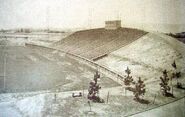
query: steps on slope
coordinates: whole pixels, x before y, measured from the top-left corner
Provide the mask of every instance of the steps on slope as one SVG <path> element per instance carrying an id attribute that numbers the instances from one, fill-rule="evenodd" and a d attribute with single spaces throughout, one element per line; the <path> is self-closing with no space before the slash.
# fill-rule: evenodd
<path id="1" fill-rule="evenodd" d="M 79 55 L 85 57 L 89 59 L 95 60 L 95 59 L 110 53 L 136 40 L 146 34 L 148 32 L 141 31 L 141 30 L 125 28 L 121 28 L 116 30 L 108 30 L 101 28 L 99 29 L 95 29 L 80 31 L 78 31 L 69 36 L 54 44 L 54 48 L 55 47 L 64 51 Z"/>

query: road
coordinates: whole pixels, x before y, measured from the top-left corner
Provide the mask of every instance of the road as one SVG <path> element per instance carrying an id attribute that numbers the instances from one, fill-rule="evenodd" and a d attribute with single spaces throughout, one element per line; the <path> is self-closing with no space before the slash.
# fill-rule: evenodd
<path id="1" fill-rule="evenodd" d="M 158 108 L 157 108 L 144 112 L 130 116 L 131 117 L 185 117 L 185 98 L 184 98 L 182 99 L 181 99 L 172 103 L 170 103 L 166 105 L 162 106 Z"/>

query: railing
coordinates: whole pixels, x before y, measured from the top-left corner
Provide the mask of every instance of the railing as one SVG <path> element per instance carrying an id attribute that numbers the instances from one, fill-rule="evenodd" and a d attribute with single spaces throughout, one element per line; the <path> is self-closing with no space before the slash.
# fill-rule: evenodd
<path id="1" fill-rule="evenodd" d="M 38 45 L 34 44 L 26 43 L 25 46 L 32 47 L 37 47 L 46 49 L 56 51 L 56 50 L 60 52 L 64 53 L 68 56 L 74 58 L 72 59 L 78 60 L 78 61 L 83 63 L 95 69 L 96 69 L 101 73 L 105 74 L 105 75 L 110 77 L 111 79 L 120 84 L 123 85 L 123 81 L 124 77 L 123 76 L 119 74 L 114 71 L 110 70 L 106 67 L 98 64 L 88 59 L 81 56 L 77 55 L 67 52 L 65 52 L 65 51 L 54 48 L 43 46 Z"/>

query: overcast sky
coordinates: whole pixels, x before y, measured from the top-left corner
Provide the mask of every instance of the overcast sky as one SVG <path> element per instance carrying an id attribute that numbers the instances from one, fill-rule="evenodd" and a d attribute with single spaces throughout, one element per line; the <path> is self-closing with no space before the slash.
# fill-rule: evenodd
<path id="1" fill-rule="evenodd" d="M 122 24 L 143 23 L 152 23 L 181 24 L 185 24 L 185 19 L 184 21 L 185 13 L 185 0 L 0 0 L 0 28 L 15 28 L 24 27 L 41 28 L 45 28 L 49 25 L 50 28 L 68 28 L 91 27 L 104 27 L 104 20 L 122 19 Z"/>

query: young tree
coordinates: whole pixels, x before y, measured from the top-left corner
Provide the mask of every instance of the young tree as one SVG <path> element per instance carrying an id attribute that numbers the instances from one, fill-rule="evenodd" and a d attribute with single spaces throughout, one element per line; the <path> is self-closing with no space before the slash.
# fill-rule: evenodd
<path id="1" fill-rule="evenodd" d="M 88 95 L 87 97 L 88 99 L 93 101 L 94 102 L 98 102 L 103 103 L 104 101 L 104 100 L 100 98 L 98 94 L 99 94 L 99 89 L 101 89 L 100 85 L 97 83 L 97 82 L 100 77 L 100 75 L 98 73 L 97 71 L 94 76 L 93 82 L 92 80 L 89 84 Z"/>
<path id="2" fill-rule="evenodd" d="M 125 79 L 124 80 L 124 84 L 128 86 L 129 85 L 131 85 L 129 84 L 133 82 L 133 79 L 131 75 L 130 77 L 131 71 L 127 66 L 127 70 L 126 68 L 125 72 L 127 75 Z"/>
<path id="3" fill-rule="evenodd" d="M 161 82 L 160 84 L 162 93 L 164 96 L 168 96 L 166 95 L 169 94 L 170 88 L 169 84 L 168 86 L 169 80 L 168 75 L 166 70 L 163 71 L 163 75 L 161 78 L 160 76 Z"/>
<path id="4" fill-rule="evenodd" d="M 135 85 L 135 89 L 133 93 L 134 93 L 135 98 L 134 99 L 138 101 L 142 100 L 141 99 L 140 96 L 145 94 L 146 91 L 145 88 L 144 80 L 143 82 L 139 76 L 139 79 Z"/>
<path id="5" fill-rule="evenodd" d="M 172 64 L 172 66 L 174 69 L 175 70 L 172 74 L 172 75 L 171 79 L 175 78 L 177 81 L 177 88 L 182 88 L 182 84 L 177 80 L 181 77 L 181 72 L 177 72 L 177 66 L 175 60 Z"/>
<path id="6" fill-rule="evenodd" d="M 97 85 L 97 81 L 100 77 L 100 75 L 97 70 L 96 73 L 94 75 L 94 80 Z"/>

